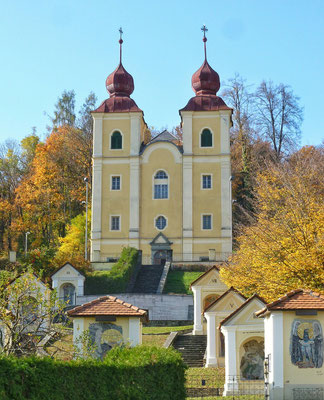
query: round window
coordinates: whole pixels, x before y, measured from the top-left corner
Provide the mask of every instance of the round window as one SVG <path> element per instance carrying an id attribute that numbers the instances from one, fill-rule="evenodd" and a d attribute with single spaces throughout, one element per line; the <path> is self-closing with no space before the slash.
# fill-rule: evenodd
<path id="1" fill-rule="evenodd" d="M 162 230 L 166 227 L 166 218 L 163 216 L 159 216 L 155 221 L 155 225 L 157 229 Z"/>

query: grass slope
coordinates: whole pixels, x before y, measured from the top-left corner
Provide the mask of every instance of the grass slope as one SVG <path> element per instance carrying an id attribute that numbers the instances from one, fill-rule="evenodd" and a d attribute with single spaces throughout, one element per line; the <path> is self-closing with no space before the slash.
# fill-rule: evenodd
<path id="1" fill-rule="evenodd" d="M 190 289 L 190 284 L 200 276 L 204 272 L 188 271 L 174 271 L 170 270 L 168 274 L 166 284 L 163 292 L 165 293 L 188 294 L 192 294 L 192 291 Z"/>

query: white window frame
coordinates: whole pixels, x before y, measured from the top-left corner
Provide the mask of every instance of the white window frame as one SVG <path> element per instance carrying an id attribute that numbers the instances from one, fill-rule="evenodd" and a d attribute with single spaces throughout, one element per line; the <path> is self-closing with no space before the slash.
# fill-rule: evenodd
<path id="1" fill-rule="evenodd" d="M 209 173 L 201 173 L 201 189 L 204 190 L 212 190 L 213 188 L 213 174 L 208 172 Z M 209 188 L 204 188 L 203 185 L 203 177 L 205 176 L 210 176 L 211 178 L 211 187 Z"/>
<path id="2" fill-rule="evenodd" d="M 152 180 L 152 199 L 155 200 L 168 200 L 170 196 L 170 177 L 167 171 L 161 168 L 159 168 L 153 173 Z M 161 185 L 166 184 L 167 184 L 168 188 L 168 196 L 164 198 L 155 198 L 155 175 L 160 171 L 164 171 L 168 178 L 166 179 L 158 179 L 158 180 Z"/>
<path id="3" fill-rule="evenodd" d="M 121 230 L 121 215 L 120 215 L 112 214 L 114 215 L 110 215 L 110 231 L 113 232 L 120 232 Z M 114 229 L 112 229 L 112 218 L 115 217 L 119 217 L 119 228 L 118 230 Z"/>
<path id="4" fill-rule="evenodd" d="M 201 230 L 204 231 L 212 231 L 213 229 L 213 214 L 211 213 L 202 213 L 201 216 Z M 211 218 L 211 228 L 204 228 L 203 223 L 203 217 L 206 216 L 210 216 Z"/>
<path id="5" fill-rule="evenodd" d="M 114 174 L 110 175 L 110 191 L 115 192 L 121 191 L 122 189 L 122 175 L 118 174 Z M 116 178 L 114 177 L 119 177 L 120 181 L 120 188 L 118 189 L 114 189 L 112 188 L 113 178 Z"/>
<path id="6" fill-rule="evenodd" d="M 109 139 L 109 150 L 114 151 L 120 151 L 124 149 L 124 136 L 121 130 L 119 129 L 114 129 L 110 132 Z M 119 149 L 112 149 L 111 146 L 111 139 L 114 132 L 115 132 L 117 131 L 121 134 L 122 138 L 122 147 Z"/>
<path id="7" fill-rule="evenodd" d="M 214 148 L 214 134 L 213 130 L 209 127 L 206 126 L 202 128 L 199 134 L 199 148 L 204 149 L 209 149 Z M 211 132 L 212 136 L 212 146 L 201 146 L 201 136 L 202 134 L 205 129 L 207 129 Z"/>
<path id="8" fill-rule="evenodd" d="M 168 218 L 164 215 L 161 214 L 157 215 L 154 219 L 154 226 L 156 230 L 160 232 L 165 230 L 168 226 Z M 163 229 L 159 229 L 156 225 L 156 222 L 159 217 L 164 217 L 166 221 L 166 224 L 164 228 Z"/>

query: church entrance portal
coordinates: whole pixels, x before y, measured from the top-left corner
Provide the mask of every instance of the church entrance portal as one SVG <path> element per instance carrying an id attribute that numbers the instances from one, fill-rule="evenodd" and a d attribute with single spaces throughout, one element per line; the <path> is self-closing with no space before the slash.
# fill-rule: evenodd
<path id="1" fill-rule="evenodd" d="M 169 241 L 167 237 L 160 232 L 150 243 L 151 247 L 151 262 L 156 265 L 164 265 L 167 261 L 171 261 L 172 259 L 172 251 L 171 246 L 173 243 Z"/>

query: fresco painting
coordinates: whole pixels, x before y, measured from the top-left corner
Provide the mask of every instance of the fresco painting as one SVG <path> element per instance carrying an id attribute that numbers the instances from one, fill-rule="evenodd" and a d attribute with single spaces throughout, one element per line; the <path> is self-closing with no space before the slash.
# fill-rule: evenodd
<path id="1" fill-rule="evenodd" d="M 291 331 L 290 354 L 292 363 L 300 368 L 321 368 L 323 364 L 323 333 L 321 323 L 317 320 L 295 319 L 292 324 Z"/>
<path id="2" fill-rule="evenodd" d="M 89 325 L 89 333 L 91 338 L 93 342 L 96 346 L 96 353 L 97 357 L 103 359 L 105 355 L 110 349 L 123 343 L 122 327 L 120 326 L 109 323 L 94 323 Z"/>
<path id="3" fill-rule="evenodd" d="M 259 380 L 264 378 L 264 341 L 258 341 L 254 339 L 244 344 L 244 353 L 241 360 L 240 367 L 241 375 L 243 379 L 250 380 Z"/>

